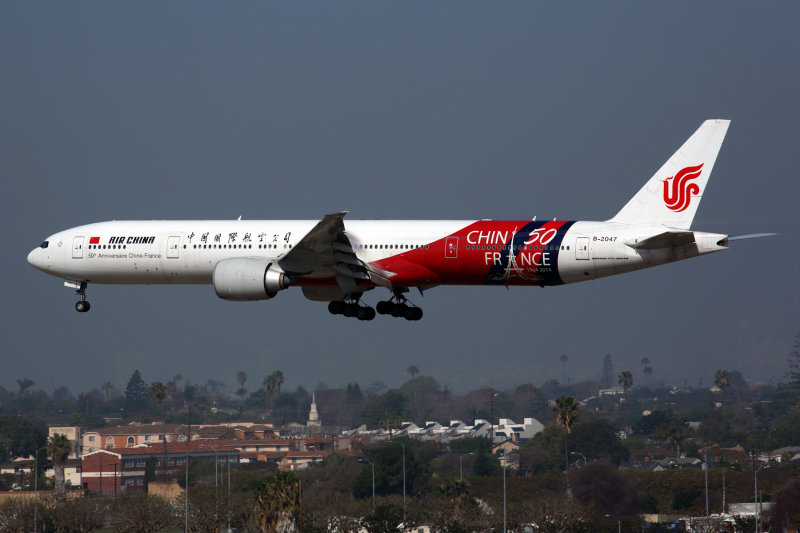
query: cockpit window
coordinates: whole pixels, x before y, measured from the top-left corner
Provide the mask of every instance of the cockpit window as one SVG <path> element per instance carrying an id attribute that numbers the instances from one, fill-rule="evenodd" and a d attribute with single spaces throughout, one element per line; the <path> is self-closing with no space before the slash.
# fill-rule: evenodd
<path id="1" fill-rule="evenodd" d="M 44 248 L 48 248 L 49 244 L 49 241 L 43 241 L 40 246 L 40 247 L 44 249 Z"/>

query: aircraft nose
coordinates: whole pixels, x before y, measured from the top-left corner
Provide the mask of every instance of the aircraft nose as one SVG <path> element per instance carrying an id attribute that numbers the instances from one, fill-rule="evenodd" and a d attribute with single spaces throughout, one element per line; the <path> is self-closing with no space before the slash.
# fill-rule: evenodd
<path id="1" fill-rule="evenodd" d="M 42 257 L 40 252 L 41 252 L 40 248 L 35 248 L 29 253 L 27 257 L 27 261 L 33 266 L 43 271 L 45 264 L 45 262 Z"/>

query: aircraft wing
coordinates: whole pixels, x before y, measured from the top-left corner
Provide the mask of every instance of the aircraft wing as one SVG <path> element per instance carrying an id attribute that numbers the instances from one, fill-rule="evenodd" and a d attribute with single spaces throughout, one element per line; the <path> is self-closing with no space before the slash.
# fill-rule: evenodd
<path id="1" fill-rule="evenodd" d="M 289 276 L 334 277 L 345 294 L 357 292 L 359 280 L 370 280 L 377 285 L 387 286 L 390 273 L 375 269 L 359 259 L 346 233 L 343 219 L 347 211 L 327 215 L 321 220 L 284 256 L 277 263 Z"/>

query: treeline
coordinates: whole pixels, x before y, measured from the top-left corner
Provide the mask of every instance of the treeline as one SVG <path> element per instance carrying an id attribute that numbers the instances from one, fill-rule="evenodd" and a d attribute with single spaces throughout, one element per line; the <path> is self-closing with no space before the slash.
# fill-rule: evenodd
<path id="1" fill-rule="evenodd" d="M 400 387 L 389 389 L 380 382 L 363 388 L 356 382 L 340 388 L 331 388 L 321 384 L 313 391 L 324 429 L 334 431 L 366 425 L 370 428 L 396 428 L 404 421 L 413 421 L 419 425 L 432 420 L 447 426 L 453 418 L 469 423 L 476 419 L 497 420 L 508 417 L 518 423 L 531 416 L 548 425 L 554 421 L 552 403 L 556 398 L 568 396 L 583 402 L 584 421 L 608 419 L 617 430 L 634 428 L 629 436 L 658 437 L 677 450 L 687 437 L 696 437 L 724 446 L 742 445 L 748 449 L 766 450 L 800 443 L 800 389 L 784 385 L 750 388 L 738 372 L 719 371 L 722 387 L 714 391 L 704 388 L 665 389 L 634 385 L 630 373 L 622 372 L 619 377 L 626 387 L 623 395 L 596 395 L 600 384 L 592 381 L 565 385 L 553 380 L 539 386 L 524 384 L 507 391 L 484 388 L 460 395 L 452 393 L 430 376 L 419 375 L 416 367 L 410 367 L 411 378 Z M 239 421 L 262 422 L 284 427 L 291 422 L 306 423 L 313 393 L 301 386 L 291 391 L 283 390 L 284 376 L 280 371 L 273 372 L 251 388 L 243 371 L 232 376 L 239 384 L 236 396 L 226 395 L 226 385 L 220 380 L 210 380 L 199 385 L 178 375 L 169 380 L 148 382 L 136 369 L 123 390 L 118 390 L 109 382 L 101 383 L 100 387 L 75 396 L 63 386 L 50 394 L 35 388 L 33 382 L 24 378 L 18 380 L 19 390 L 13 392 L 0 387 L 0 415 L 17 415 L 41 424 L 95 427 L 126 422 L 159 420 L 177 423 L 213 423 Z M 699 429 L 691 430 L 686 422 L 699 422 Z"/>

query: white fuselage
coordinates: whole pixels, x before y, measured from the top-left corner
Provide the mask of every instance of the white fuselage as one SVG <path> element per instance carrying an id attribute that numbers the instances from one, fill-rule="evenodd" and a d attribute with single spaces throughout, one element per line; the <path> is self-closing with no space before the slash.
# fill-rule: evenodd
<path id="1" fill-rule="evenodd" d="M 694 242 L 676 247 L 638 249 L 629 245 L 664 231 L 664 226 L 618 224 L 606 222 L 576 222 L 553 232 L 558 237 L 542 245 L 531 232 L 515 237 L 526 221 L 376 221 L 355 220 L 346 222 L 347 235 L 359 260 L 396 273 L 393 258 L 403 257 L 432 274 L 425 279 L 403 281 L 403 286 L 450 284 L 485 284 L 488 269 L 501 271 L 505 284 L 534 285 L 571 283 L 627 272 L 725 249 L 724 235 L 695 232 Z M 218 261 L 235 257 L 254 257 L 279 261 L 318 223 L 313 220 L 197 221 L 113 221 L 80 226 L 54 234 L 47 239 L 47 246 L 34 249 L 28 256 L 29 263 L 49 274 L 78 282 L 112 284 L 209 284 Z M 325 272 L 309 275 L 297 281 L 298 285 L 324 283 Z M 455 245 L 444 250 L 449 239 Z M 557 242 L 557 250 L 550 242 Z"/>

